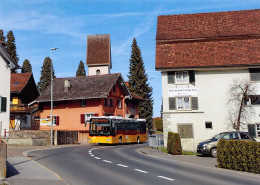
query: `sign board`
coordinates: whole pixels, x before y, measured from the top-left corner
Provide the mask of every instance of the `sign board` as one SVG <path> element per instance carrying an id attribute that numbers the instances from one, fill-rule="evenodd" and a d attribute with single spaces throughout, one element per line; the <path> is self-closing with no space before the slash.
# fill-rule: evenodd
<path id="1" fill-rule="evenodd" d="M 41 118 L 40 121 L 40 126 L 50 126 L 51 122 L 51 119 L 49 118 Z"/>
<path id="2" fill-rule="evenodd" d="M 177 88 L 175 89 L 168 89 L 168 95 L 171 96 L 185 96 L 190 95 L 190 96 L 194 95 L 198 95 L 198 91 L 197 88 Z"/>

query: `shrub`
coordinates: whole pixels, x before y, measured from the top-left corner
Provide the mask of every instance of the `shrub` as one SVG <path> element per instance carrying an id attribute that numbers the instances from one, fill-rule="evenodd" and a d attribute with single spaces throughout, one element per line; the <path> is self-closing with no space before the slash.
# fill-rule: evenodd
<path id="1" fill-rule="evenodd" d="M 155 124 L 157 132 L 158 131 L 162 131 L 163 133 L 163 123 L 162 119 L 155 119 Z"/>
<path id="2" fill-rule="evenodd" d="M 167 151 L 169 154 L 176 155 L 182 155 L 182 152 L 181 141 L 180 137 L 178 133 L 168 132 L 167 147 Z"/>
<path id="3" fill-rule="evenodd" d="M 223 139 L 218 142 L 217 150 L 218 152 L 217 163 L 218 161 L 218 167 L 240 171 L 245 171 L 255 173 L 260 173 L 260 143 L 253 141 L 245 141 L 229 140 L 225 140 Z"/>

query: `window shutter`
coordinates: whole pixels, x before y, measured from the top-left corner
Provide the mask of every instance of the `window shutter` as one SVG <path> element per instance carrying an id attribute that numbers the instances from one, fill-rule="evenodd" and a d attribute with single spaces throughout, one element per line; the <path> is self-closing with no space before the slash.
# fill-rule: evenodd
<path id="1" fill-rule="evenodd" d="M 85 124 L 85 114 L 84 114 L 79 115 L 81 116 L 81 124 Z"/>
<path id="2" fill-rule="evenodd" d="M 248 131 L 251 136 L 255 138 L 256 136 L 256 129 L 255 124 L 248 124 Z"/>
<path id="3" fill-rule="evenodd" d="M 59 116 L 56 116 L 56 126 L 59 126 Z"/>
<path id="4" fill-rule="evenodd" d="M 189 82 L 191 83 L 195 83 L 195 71 L 189 71 Z"/>
<path id="5" fill-rule="evenodd" d="M 175 83 L 175 79 L 174 76 L 175 78 L 174 72 L 169 72 L 167 73 L 168 79 L 168 84 L 174 84 Z"/>
<path id="6" fill-rule="evenodd" d="M 176 98 L 174 97 L 170 97 L 169 100 L 169 110 L 175 110 L 176 108 Z"/>
<path id="7" fill-rule="evenodd" d="M 198 97 L 192 97 L 192 99 L 191 97 L 192 101 L 191 104 L 192 102 L 191 108 L 192 106 L 192 110 L 198 110 Z"/>
<path id="8" fill-rule="evenodd" d="M 1 112 L 6 112 L 7 106 L 7 98 L 5 97 L 1 97 Z"/>

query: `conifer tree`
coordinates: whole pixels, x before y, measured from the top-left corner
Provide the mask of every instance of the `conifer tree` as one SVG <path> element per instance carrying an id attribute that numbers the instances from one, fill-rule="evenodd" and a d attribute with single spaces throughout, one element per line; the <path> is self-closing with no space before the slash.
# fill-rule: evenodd
<path id="1" fill-rule="evenodd" d="M 4 36 L 4 32 L 1 28 L 0 30 L 0 40 L 2 43 L 2 45 L 5 49 L 6 47 L 6 37 Z"/>
<path id="2" fill-rule="evenodd" d="M 7 39 L 6 50 L 7 52 L 13 60 L 14 60 L 17 64 L 19 59 L 16 51 L 16 49 L 15 38 L 13 34 L 13 33 L 12 29 L 11 31 L 9 31 L 7 35 Z M 16 71 L 14 70 L 10 71 L 13 73 L 16 73 Z"/>
<path id="3" fill-rule="evenodd" d="M 42 67 L 40 81 L 38 83 L 38 89 L 40 93 L 44 91 L 43 90 L 47 88 L 48 84 L 49 86 L 51 82 L 51 64 L 52 62 L 50 58 L 48 57 L 47 56 L 44 60 L 44 62 Z M 54 72 L 54 68 L 53 71 L 53 78 L 56 78 Z"/>
<path id="4" fill-rule="evenodd" d="M 153 107 L 152 88 L 149 84 L 148 82 L 148 78 L 146 73 L 140 49 L 137 44 L 136 40 L 134 37 L 133 41 L 131 54 L 128 79 L 129 77 L 129 90 L 134 93 L 143 98 L 145 101 L 139 103 L 139 117 L 141 118 L 145 118 L 147 122 L 148 129 L 152 128 L 152 124 L 153 120 L 152 121 L 153 111 Z"/>
<path id="5" fill-rule="evenodd" d="M 76 72 L 76 77 L 81 76 L 86 76 L 86 71 L 84 66 L 84 62 L 83 64 L 82 59 L 79 64 L 78 68 Z"/>
<path id="6" fill-rule="evenodd" d="M 22 71 L 20 72 L 25 73 L 32 73 L 32 67 L 29 60 L 27 59 L 25 59 L 22 66 Z"/>

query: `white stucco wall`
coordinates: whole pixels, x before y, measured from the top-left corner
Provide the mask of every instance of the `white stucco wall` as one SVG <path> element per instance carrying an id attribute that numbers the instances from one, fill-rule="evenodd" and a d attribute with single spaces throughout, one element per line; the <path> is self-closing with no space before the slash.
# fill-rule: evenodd
<path id="1" fill-rule="evenodd" d="M 2 137 L 4 134 L 4 129 L 6 129 L 6 131 L 9 131 L 9 127 L 10 111 L 10 68 L 7 67 L 6 63 L 0 55 L 0 96 L 5 97 L 7 97 L 7 111 L 5 112 L 0 112 L 0 122 L 2 122 L 2 126 L 1 135 Z"/>
<path id="2" fill-rule="evenodd" d="M 89 76 L 96 75 L 96 71 L 99 70 L 100 70 L 100 75 L 105 74 L 110 74 L 110 70 L 109 66 L 89 66 L 88 69 L 88 74 Z"/>
<path id="3" fill-rule="evenodd" d="M 250 80 L 250 75 L 248 69 L 244 69 L 224 68 L 226 69 L 199 70 L 195 71 L 195 86 L 190 84 L 184 85 L 168 84 L 167 72 L 162 72 L 162 85 L 163 107 L 164 138 L 165 141 L 167 141 L 167 135 L 168 131 L 178 132 L 178 124 L 193 124 L 193 134 L 194 138 L 190 139 L 182 139 L 183 149 L 193 151 L 196 147 L 199 142 L 208 139 L 214 135 L 220 132 L 226 131 L 233 130 L 229 124 L 227 120 L 228 114 L 227 102 L 228 98 L 228 90 L 233 82 L 234 79 L 245 79 Z M 176 88 L 197 88 L 198 92 L 197 96 L 198 98 L 198 102 L 199 110 L 183 111 L 169 110 L 169 100 L 168 89 L 174 89 Z M 255 114 L 251 118 L 252 123 L 260 122 L 260 105 L 254 106 Z M 256 93 L 260 95 L 260 83 L 254 83 L 256 89 Z M 212 122 L 212 129 L 205 128 L 205 122 L 209 122 L 207 121 Z M 167 142 L 164 143 L 167 145 Z"/>

